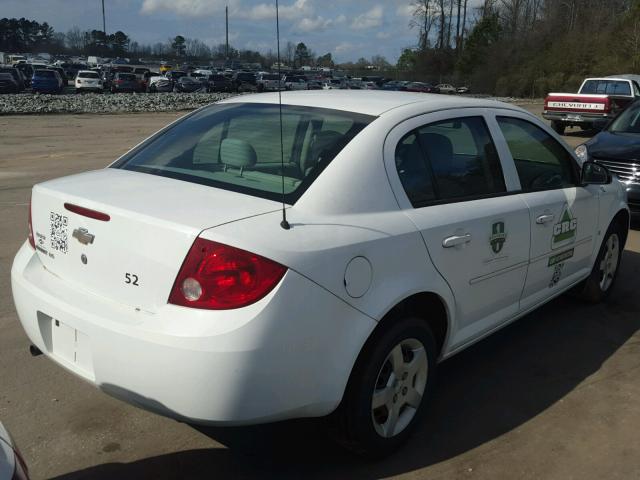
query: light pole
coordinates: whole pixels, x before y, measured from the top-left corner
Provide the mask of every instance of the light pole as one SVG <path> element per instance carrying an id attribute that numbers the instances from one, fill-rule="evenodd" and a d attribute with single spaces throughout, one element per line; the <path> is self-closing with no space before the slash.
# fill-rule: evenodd
<path id="1" fill-rule="evenodd" d="M 103 32 L 106 38 L 106 26 L 105 13 L 105 9 L 104 0 L 102 0 L 102 8 L 103 26 Z"/>

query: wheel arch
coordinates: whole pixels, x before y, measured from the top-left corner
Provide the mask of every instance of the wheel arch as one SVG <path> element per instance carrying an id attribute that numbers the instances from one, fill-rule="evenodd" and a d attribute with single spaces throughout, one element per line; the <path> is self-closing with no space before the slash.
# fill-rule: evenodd
<path id="1" fill-rule="evenodd" d="M 612 220 L 610 224 L 611 225 L 618 223 L 622 228 L 623 235 L 622 242 L 622 248 L 625 247 L 628 236 L 629 229 L 631 217 L 629 211 L 626 209 L 620 209 L 615 215 Z"/>
<path id="2" fill-rule="evenodd" d="M 430 327 L 435 339 L 439 357 L 441 357 L 449 339 L 449 336 L 452 330 L 452 317 L 449 306 L 444 298 L 440 295 L 431 291 L 422 291 L 411 294 L 400 300 L 387 311 L 382 317 L 367 339 L 361 350 L 361 354 L 381 331 L 385 329 L 400 317 L 413 316 L 421 319 Z"/>

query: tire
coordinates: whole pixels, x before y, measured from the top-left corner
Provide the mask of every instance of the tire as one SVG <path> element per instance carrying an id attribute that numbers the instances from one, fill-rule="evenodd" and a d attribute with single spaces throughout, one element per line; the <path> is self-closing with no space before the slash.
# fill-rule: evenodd
<path id="1" fill-rule="evenodd" d="M 615 284 L 624 246 L 625 232 L 619 222 L 614 222 L 609 228 L 605 235 L 597 257 L 590 275 L 587 279 L 576 287 L 576 292 L 581 299 L 590 303 L 599 303 L 605 300 L 611 293 Z"/>
<path id="2" fill-rule="evenodd" d="M 431 394 L 435 380 L 437 351 L 434 336 L 425 321 L 414 317 L 406 317 L 395 320 L 371 337 L 358 357 L 340 406 L 329 418 L 329 430 L 336 441 L 348 449 L 365 457 L 378 458 L 392 453 L 406 441 L 426 411 L 425 407 Z M 380 401 L 380 405 L 373 409 L 374 397 Z M 400 366 L 394 363 L 399 360 Z"/>
<path id="3" fill-rule="evenodd" d="M 559 135 L 564 135 L 565 130 L 567 126 L 563 123 L 558 121 L 553 120 L 552 122 L 551 120 L 551 128 Z"/>

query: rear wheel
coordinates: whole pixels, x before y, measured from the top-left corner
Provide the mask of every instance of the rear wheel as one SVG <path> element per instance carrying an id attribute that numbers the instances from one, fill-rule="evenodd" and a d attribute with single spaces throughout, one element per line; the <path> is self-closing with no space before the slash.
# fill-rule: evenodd
<path id="1" fill-rule="evenodd" d="M 366 456 L 377 457 L 389 454 L 405 442 L 422 416 L 435 379 L 437 353 L 434 338 L 426 322 L 413 316 L 395 321 L 373 336 L 362 351 L 353 370 L 344 398 L 339 408 L 331 417 L 334 436 L 346 448 Z"/>
<path id="2" fill-rule="evenodd" d="M 608 297 L 612 290 L 616 280 L 622 254 L 624 239 L 624 230 L 619 223 L 614 223 L 609 227 L 602 244 L 590 276 L 578 287 L 578 293 L 581 298 L 591 303 L 597 303 L 603 301 Z"/>
<path id="3" fill-rule="evenodd" d="M 551 127 L 554 131 L 560 135 L 563 135 L 567 126 L 563 123 L 558 121 L 553 120 L 555 121 L 551 121 Z"/>

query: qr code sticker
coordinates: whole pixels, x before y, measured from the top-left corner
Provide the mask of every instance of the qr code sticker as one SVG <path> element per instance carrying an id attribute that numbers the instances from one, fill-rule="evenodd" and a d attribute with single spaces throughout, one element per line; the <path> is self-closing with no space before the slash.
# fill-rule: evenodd
<path id="1" fill-rule="evenodd" d="M 51 211 L 50 216 L 51 233 L 50 236 L 51 249 L 67 254 L 68 248 L 68 217 L 52 212 Z"/>

